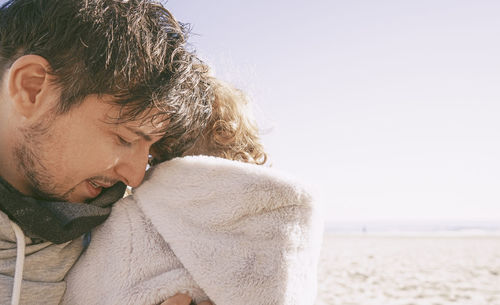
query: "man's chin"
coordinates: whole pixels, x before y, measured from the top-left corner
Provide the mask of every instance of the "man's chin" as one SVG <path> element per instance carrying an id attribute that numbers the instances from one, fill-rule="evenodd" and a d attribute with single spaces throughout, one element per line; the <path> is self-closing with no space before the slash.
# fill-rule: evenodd
<path id="1" fill-rule="evenodd" d="M 68 192 L 64 194 L 61 198 L 64 201 L 74 203 L 83 203 L 89 201 L 90 201 L 95 198 L 86 192 L 79 190 L 79 187 L 77 187 L 72 189 Z"/>
<path id="2" fill-rule="evenodd" d="M 76 195 L 76 194 L 73 196 L 69 196 L 65 201 L 71 202 L 74 203 L 88 203 L 95 199 L 98 196 L 92 197 L 88 195 Z"/>
<path id="3" fill-rule="evenodd" d="M 74 203 L 90 203 L 102 194 L 103 191 L 107 189 L 103 187 L 94 188 L 87 180 L 83 182 L 72 188 L 68 191 L 61 195 L 56 195 L 38 191 L 36 195 L 36 198 L 49 201 L 69 202 Z"/>
<path id="4" fill-rule="evenodd" d="M 69 196 L 53 194 L 45 192 L 35 189 L 33 189 L 32 192 L 32 197 L 40 200 L 58 202 L 63 202 L 70 201 L 68 197 Z"/>

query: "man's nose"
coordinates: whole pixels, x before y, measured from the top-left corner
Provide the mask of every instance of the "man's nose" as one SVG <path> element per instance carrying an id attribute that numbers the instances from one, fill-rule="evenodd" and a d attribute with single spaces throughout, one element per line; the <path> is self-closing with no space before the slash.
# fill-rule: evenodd
<path id="1" fill-rule="evenodd" d="M 141 184 L 145 174 L 146 168 L 148 161 L 148 151 L 144 152 L 138 152 L 122 157 L 121 159 L 115 167 L 115 171 L 123 181 L 126 185 L 133 187 L 137 187 Z"/>

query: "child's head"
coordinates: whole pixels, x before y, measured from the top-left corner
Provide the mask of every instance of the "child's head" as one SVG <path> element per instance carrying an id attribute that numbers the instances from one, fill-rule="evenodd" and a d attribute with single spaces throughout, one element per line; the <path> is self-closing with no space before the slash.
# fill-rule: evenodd
<path id="1" fill-rule="evenodd" d="M 209 155 L 234 160 L 257 164 L 265 164 L 267 157 L 259 138 L 258 129 L 252 115 L 248 99 L 242 91 L 224 82 L 213 77 L 210 77 L 210 83 L 213 89 L 212 113 L 206 126 L 201 135 L 190 149 L 185 152 L 183 156 L 194 155 Z"/>

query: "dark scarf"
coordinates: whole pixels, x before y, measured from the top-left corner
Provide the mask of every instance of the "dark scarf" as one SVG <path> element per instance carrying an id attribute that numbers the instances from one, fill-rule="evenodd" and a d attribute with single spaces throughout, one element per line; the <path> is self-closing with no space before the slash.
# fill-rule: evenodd
<path id="1" fill-rule="evenodd" d="M 110 205 L 123 197 L 126 187 L 123 183 L 117 183 L 113 187 L 106 189 L 97 197 L 89 203 L 54 202 L 35 199 L 24 195 L 19 192 L 7 182 L 0 177 L 0 209 L 22 228 L 26 235 L 32 238 L 38 238 L 58 244 L 74 239 L 88 232 L 93 228 L 105 221 L 109 215 L 111 210 Z"/>

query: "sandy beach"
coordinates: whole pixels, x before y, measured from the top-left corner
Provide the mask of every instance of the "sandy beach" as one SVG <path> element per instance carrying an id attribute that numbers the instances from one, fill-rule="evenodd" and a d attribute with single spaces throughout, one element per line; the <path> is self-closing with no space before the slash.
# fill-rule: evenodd
<path id="1" fill-rule="evenodd" d="M 500 305 L 500 236 L 409 236 L 339 235 L 325 234 L 319 268 L 319 279 L 317 305 L 468 305 Z"/>

